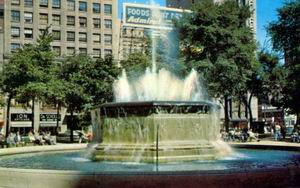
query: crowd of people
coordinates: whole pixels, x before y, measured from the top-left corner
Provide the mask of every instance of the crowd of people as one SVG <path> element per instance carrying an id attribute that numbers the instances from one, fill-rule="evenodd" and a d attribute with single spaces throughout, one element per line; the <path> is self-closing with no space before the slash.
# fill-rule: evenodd
<path id="1" fill-rule="evenodd" d="M 221 137 L 224 141 L 229 142 L 229 141 L 232 142 L 238 141 L 238 142 L 255 141 L 261 141 L 258 138 L 258 134 L 253 132 L 252 129 L 243 128 L 245 129 L 233 128 L 235 129 L 230 129 L 227 133 L 225 130 L 221 130 Z"/>
<path id="2" fill-rule="evenodd" d="M 258 137 L 258 133 L 254 133 L 252 129 L 248 129 L 246 128 L 240 129 L 236 127 L 237 128 L 231 128 L 227 133 L 225 130 L 221 130 L 221 137 L 224 141 L 228 142 L 232 142 L 239 141 L 237 142 L 257 141 L 261 141 Z M 264 130 L 266 134 L 266 132 L 268 133 L 272 136 L 273 140 L 278 141 L 287 141 L 296 142 L 300 143 L 300 129 L 296 127 L 294 128 L 292 132 L 287 133 L 286 128 L 286 127 L 277 124 L 272 127 L 271 126 L 269 131 Z"/>
<path id="3" fill-rule="evenodd" d="M 46 145 L 44 144 L 51 145 L 55 145 L 56 143 L 55 139 L 51 136 L 51 132 L 47 131 L 46 132 L 42 131 L 38 132 L 39 131 L 29 131 L 29 133 L 25 136 L 21 135 L 19 131 L 15 132 L 17 133 L 11 132 L 9 133 L 7 137 L 4 134 L 0 133 L 0 143 L 2 147 L 6 145 L 8 147 L 22 146 L 26 144 L 27 143 L 32 143 L 35 145 Z"/>

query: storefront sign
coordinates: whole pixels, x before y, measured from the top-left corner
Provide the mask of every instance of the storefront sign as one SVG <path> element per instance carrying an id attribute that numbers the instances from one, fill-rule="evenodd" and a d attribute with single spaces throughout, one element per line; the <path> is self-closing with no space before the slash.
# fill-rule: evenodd
<path id="1" fill-rule="evenodd" d="M 11 116 L 11 121 L 32 121 L 32 114 L 26 113 L 12 113 Z"/>
<path id="2" fill-rule="evenodd" d="M 168 8 L 156 6 L 145 5 L 137 4 L 123 3 L 123 16 L 124 26 L 138 27 L 151 28 L 163 28 L 161 27 L 168 28 L 172 28 L 173 26 L 173 20 L 176 19 L 180 19 L 182 16 L 183 11 L 180 9 Z"/>
<path id="3" fill-rule="evenodd" d="M 40 114 L 40 121 L 46 122 L 44 121 L 49 122 L 56 122 L 57 120 L 57 114 Z M 59 113 L 58 120 L 59 122 L 61 120 L 61 116 Z"/>

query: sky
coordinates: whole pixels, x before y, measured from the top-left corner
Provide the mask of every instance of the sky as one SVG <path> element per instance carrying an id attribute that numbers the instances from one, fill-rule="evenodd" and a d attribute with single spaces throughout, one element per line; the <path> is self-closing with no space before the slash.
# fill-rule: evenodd
<path id="1" fill-rule="evenodd" d="M 257 33 L 256 37 L 258 41 L 262 47 L 270 47 L 270 43 L 268 43 L 269 39 L 267 36 L 266 27 L 270 22 L 278 20 L 277 19 L 277 14 L 276 9 L 281 8 L 279 7 L 283 6 L 284 0 L 256 0 L 257 8 L 256 6 L 257 20 Z M 119 2 L 119 17 L 121 17 L 122 8 L 122 4 L 123 2 L 134 3 L 148 4 L 152 1 L 150 0 L 118 0 Z M 162 6 L 165 6 L 166 2 L 165 0 L 155 0 L 155 4 L 156 3 Z"/>

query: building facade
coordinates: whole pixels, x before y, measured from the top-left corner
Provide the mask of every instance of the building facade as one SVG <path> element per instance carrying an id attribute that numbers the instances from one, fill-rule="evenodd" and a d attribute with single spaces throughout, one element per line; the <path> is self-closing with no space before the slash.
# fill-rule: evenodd
<path id="1" fill-rule="evenodd" d="M 148 39 L 149 41 L 148 29 L 136 27 L 125 27 L 121 26 L 120 36 L 119 53 L 119 60 L 123 60 L 127 59 L 129 54 L 134 53 L 141 53 L 145 54 L 147 50 L 149 43 Z"/>
<path id="2" fill-rule="evenodd" d="M 48 27 L 53 36 L 54 41 L 51 44 L 54 50 L 59 56 L 64 57 L 80 53 L 87 54 L 95 58 L 103 57 L 107 54 L 112 54 L 116 57 L 118 53 L 119 27 L 117 4 L 117 0 L 0 0 L 0 66 L 7 62 L 11 54 L 18 48 L 25 44 L 36 42 L 40 34 Z M 66 128 L 61 127 L 66 114 L 66 109 L 62 109 L 58 118 L 56 110 L 48 107 L 43 109 L 36 101 L 33 114 L 30 107 L 25 109 L 17 104 L 13 102 L 9 116 L 10 126 L 10 131 L 16 131 L 27 132 L 31 129 L 37 130 L 41 129 L 54 131 L 58 128 L 62 130 Z M 7 115 L 4 109 L 0 111 L 0 128 L 1 132 L 5 133 Z M 59 128 L 57 125 L 57 119 L 59 119 Z M 30 123 L 34 119 L 34 126 Z"/>
<path id="3" fill-rule="evenodd" d="M 52 48 L 61 56 L 66 56 L 78 53 L 88 54 L 94 57 L 103 57 L 107 54 L 112 54 L 116 55 L 118 46 L 116 40 L 118 40 L 118 29 L 117 6 L 117 1 L 107 0 L 2 0 L 2 7 L 4 20 L 3 25 L 3 34 L 0 45 L 0 61 L 7 59 L 12 52 L 26 43 L 32 43 L 37 40 L 42 31 L 49 26 L 53 36 Z M 0 25 L 1 23 L 1 13 L 0 15 Z"/>

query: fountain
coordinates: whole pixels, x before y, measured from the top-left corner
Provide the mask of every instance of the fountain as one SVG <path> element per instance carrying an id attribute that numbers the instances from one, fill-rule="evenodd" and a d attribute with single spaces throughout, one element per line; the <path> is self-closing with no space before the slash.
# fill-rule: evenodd
<path id="1" fill-rule="evenodd" d="M 220 141 L 218 136 L 220 127 L 218 105 L 210 102 L 200 82 L 196 71 L 192 70 L 190 74 L 184 79 L 180 79 L 172 73 L 164 69 L 157 70 L 155 58 L 153 58 L 152 67 L 145 70 L 145 74 L 134 80 L 128 78 L 125 69 L 115 83 L 114 88 L 116 102 L 102 105 L 92 111 L 92 120 L 95 128 L 93 133 L 97 146 L 87 148 L 82 144 L 24 147 L 0 149 L 0 187 L 41 187 L 45 188 L 114 187 L 212 187 L 222 187 L 226 185 L 232 187 L 299 187 L 300 167 L 300 147 L 296 145 L 270 145 L 238 144 L 233 153 L 228 145 Z M 156 36 L 152 36 L 154 45 Z M 92 156 L 88 155 L 91 150 Z M 155 53 L 151 54 L 155 57 Z"/>
<path id="2" fill-rule="evenodd" d="M 184 79 L 179 79 L 176 75 L 165 69 L 157 70 L 156 54 L 159 34 L 167 31 L 152 31 L 152 67 L 146 69 L 144 74 L 133 80 L 129 80 L 125 70 L 122 71 L 122 75 L 114 83 L 115 103 L 109 103 L 99 106 L 92 114 L 92 118 L 96 124 L 96 142 L 100 142 L 95 148 L 93 155 L 93 160 L 100 161 L 114 161 L 137 162 L 160 163 L 183 161 L 189 161 L 207 159 L 216 159 L 230 152 L 230 148 L 219 140 L 220 123 L 219 120 L 219 107 L 207 99 L 204 90 L 199 81 L 199 76 L 195 70 L 191 70 L 190 74 Z M 163 41 L 168 45 L 171 41 L 165 37 Z M 217 146 L 221 144 L 226 147 Z"/>

